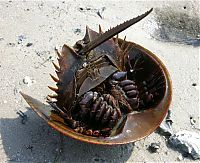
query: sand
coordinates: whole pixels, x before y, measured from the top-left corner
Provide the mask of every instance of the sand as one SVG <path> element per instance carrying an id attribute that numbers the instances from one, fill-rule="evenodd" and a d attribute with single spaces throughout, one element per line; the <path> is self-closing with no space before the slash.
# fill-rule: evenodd
<path id="1" fill-rule="evenodd" d="M 40 100 L 45 101 L 46 95 L 52 92 L 46 86 L 54 84 L 50 78 L 49 73 L 54 74 L 54 68 L 50 61 L 56 61 L 55 47 L 60 49 L 63 44 L 73 46 L 76 41 L 82 39 L 84 35 L 86 25 L 97 31 L 100 23 L 104 31 L 110 28 L 142 13 L 154 7 L 153 13 L 143 20 L 120 34 L 121 39 L 126 35 L 128 40 L 133 41 L 145 47 L 157 55 L 164 63 L 169 71 L 172 80 L 173 88 L 173 96 L 170 110 L 172 111 L 173 129 L 175 133 L 184 129 L 194 132 L 199 132 L 199 85 L 198 81 L 199 71 L 199 48 L 196 44 L 188 45 L 188 39 L 199 39 L 198 13 L 199 1 L 183 2 L 176 1 L 175 3 L 157 1 L 153 2 L 149 1 L 86 1 L 82 2 L 73 0 L 67 2 L 63 1 L 0 1 L 0 107 L 0 162 L 111 162 L 164 161 L 192 161 L 191 158 L 181 158 L 179 152 L 169 146 L 166 138 L 155 132 L 146 138 L 133 144 L 123 145 L 110 147 L 93 145 L 80 142 L 67 137 L 62 138 L 58 132 L 52 129 L 31 110 L 19 93 L 20 90 Z M 167 22 L 171 22 L 172 19 L 166 19 L 165 15 L 159 15 L 162 11 L 168 11 L 168 13 L 174 13 L 173 21 L 166 32 L 165 37 L 154 35 L 163 32 L 158 24 L 158 20 Z M 192 30 L 178 19 L 179 26 L 175 27 L 177 15 L 182 18 L 184 14 L 188 15 L 187 18 L 194 18 L 184 23 L 189 24 L 195 28 Z M 150 153 L 147 149 L 150 144 L 160 142 L 160 147 L 156 153 Z M 24 125 L 21 122 L 21 118 L 16 112 L 20 110 L 26 114 L 28 118 Z M 184 32 L 177 35 L 170 33 L 176 30 Z M 190 117 L 192 117 L 197 123 L 191 124 Z M 62 147 L 62 154 L 58 151 Z"/>

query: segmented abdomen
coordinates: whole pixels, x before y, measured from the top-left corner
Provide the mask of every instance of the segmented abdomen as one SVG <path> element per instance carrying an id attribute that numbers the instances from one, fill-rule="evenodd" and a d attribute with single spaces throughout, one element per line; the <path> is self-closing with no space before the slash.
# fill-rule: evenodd
<path id="1" fill-rule="evenodd" d="M 139 93 L 137 89 L 137 87 L 134 81 L 128 80 L 124 80 L 120 82 L 119 85 L 121 87 L 125 94 L 126 100 L 128 101 L 132 108 L 138 108 L 139 104 L 139 99 L 138 95 Z"/>
<path id="2" fill-rule="evenodd" d="M 112 92 L 113 96 L 117 99 L 118 99 L 121 104 L 126 106 L 128 108 L 128 112 L 132 112 L 130 111 L 137 109 L 139 105 L 139 92 L 138 92 L 136 83 L 134 81 L 127 79 L 127 72 L 125 72 L 121 71 L 123 72 L 118 72 L 114 73 L 110 81 L 110 83 L 113 89 Z"/>
<path id="3" fill-rule="evenodd" d="M 121 116 L 121 112 L 118 105 L 117 101 L 114 98 L 114 97 L 109 94 L 105 94 L 99 97 L 95 95 L 95 92 L 90 91 L 85 94 L 83 98 L 79 103 L 81 109 L 80 113 L 81 117 L 87 121 L 92 121 L 103 126 L 107 126 L 111 128 L 115 125 L 117 121 Z"/>

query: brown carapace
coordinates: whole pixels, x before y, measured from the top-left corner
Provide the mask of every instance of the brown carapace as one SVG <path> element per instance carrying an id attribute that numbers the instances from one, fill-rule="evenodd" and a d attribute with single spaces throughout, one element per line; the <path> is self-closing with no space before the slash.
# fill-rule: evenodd
<path id="1" fill-rule="evenodd" d="M 147 16 L 153 10 L 151 9 L 142 15 L 125 22 L 111 29 L 104 33 L 99 25 L 99 32 L 96 32 L 87 27 L 85 37 L 77 42 L 72 48 L 65 44 L 60 52 L 56 51 L 58 55 L 58 65 L 53 63 L 56 70 L 57 77 L 51 75 L 52 79 L 56 82 L 57 88 L 48 87 L 56 93 L 55 95 L 50 95 L 47 102 L 51 105 L 45 105 L 29 96 L 22 93 L 21 94 L 33 109 L 37 113 L 51 126 L 62 133 L 73 138 L 90 143 L 99 144 L 123 144 L 136 141 L 152 133 L 159 125 L 163 119 L 167 111 L 171 101 L 171 83 L 168 72 L 162 62 L 152 53 L 143 47 L 136 44 L 114 36 Z"/>

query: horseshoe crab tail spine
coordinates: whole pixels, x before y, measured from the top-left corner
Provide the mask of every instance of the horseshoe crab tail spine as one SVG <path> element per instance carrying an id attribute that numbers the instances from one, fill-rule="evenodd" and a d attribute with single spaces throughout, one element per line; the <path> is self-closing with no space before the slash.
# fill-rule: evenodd
<path id="1" fill-rule="evenodd" d="M 119 33 L 136 23 L 143 19 L 144 18 L 149 14 L 152 12 L 153 8 L 150 9 L 150 10 L 139 16 L 135 18 L 129 20 L 107 31 L 98 37 L 94 40 L 90 42 L 84 47 L 79 52 L 79 54 L 84 54 L 88 52 L 96 47 L 102 43 L 106 41 L 114 36 Z"/>

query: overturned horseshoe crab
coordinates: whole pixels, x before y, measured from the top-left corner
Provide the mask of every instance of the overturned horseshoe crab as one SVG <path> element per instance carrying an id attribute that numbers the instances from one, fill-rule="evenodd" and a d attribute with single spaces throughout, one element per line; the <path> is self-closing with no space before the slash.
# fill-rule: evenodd
<path id="1" fill-rule="evenodd" d="M 85 37 L 77 42 L 72 48 L 64 44 L 60 54 L 57 50 L 59 66 L 53 63 L 58 77 L 51 76 L 53 80 L 57 83 L 57 88 L 48 87 L 56 93 L 55 95 L 49 95 L 48 101 L 48 105 L 41 102 L 21 92 L 21 94 L 34 111 L 52 127 L 63 134 L 72 138 L 89 143 L 107 145 L 124 144 L 136 141 L 145 137 L 152 133 L 159 125 L 167 113 L 171 100 L 172 92 L 172 88 L 169 74 L 166 68 L 156 55 L 143 47 L 135 43 L 127 41 L 114 36 L 134 24 L 146 17 L 152 10 L 152 9 L 137 17 L 123 23 L 111 29 L 104 33 L 99 25 L 99 33 L 87 27 Z"/>

